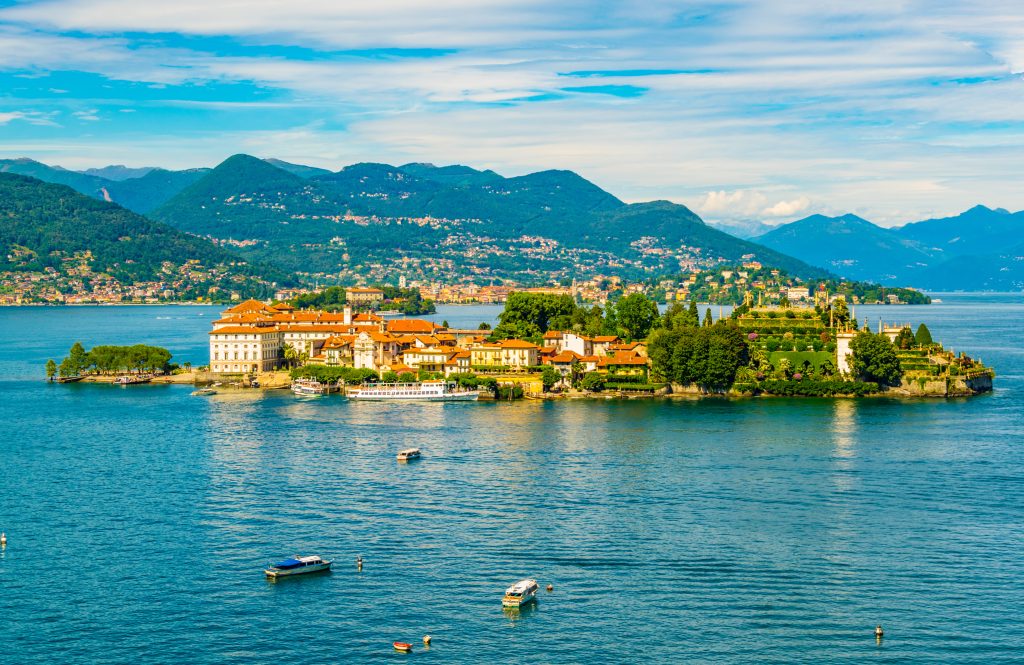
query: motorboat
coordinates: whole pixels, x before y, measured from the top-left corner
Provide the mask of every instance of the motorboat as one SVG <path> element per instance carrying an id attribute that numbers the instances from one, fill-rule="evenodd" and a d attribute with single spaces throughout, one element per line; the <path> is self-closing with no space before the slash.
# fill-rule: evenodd
<path id="1" fill-rule="evenodd" d="M 292 557 L 271 565 L 265 570 L 266 577 L 275 578 L 330 570 L 332 562 L 315 555 L 311 556 L 299 556 L 297 555 Z"/>
<path id="2" fill-rule="evenodd" d="M 203 387 L 205 388 L 200 388 L 193 391 L 191 393 L 192 396 L 209 396 L 216 395 L 217 391 L 210 387 Z"/>
<path id="3" fill-rule="evenodd" d="M 418 459 L 421 457 L 421 450 L 418 448 L 410 448 L 399 451 L 396 457 L 398 461 L 408 461 Z"/>
<path id="4" fill-rule="evenodd" d="M 336 389 L 335 385 L 328 383 L 322 383 L 316 379 L 306 378 L 295 379 L 291 385 L 291 391 L 297 395 L 303 396 L 324 395 L 329 393 Z"/>
<path id="5" fill-rule="evenodd" d="M 538 583 L 532 579 L 524 579 L 514 584 L 507 589 L 502 600 L 503 607 L 520 607 L 534 600 L 539 587 Z"/>

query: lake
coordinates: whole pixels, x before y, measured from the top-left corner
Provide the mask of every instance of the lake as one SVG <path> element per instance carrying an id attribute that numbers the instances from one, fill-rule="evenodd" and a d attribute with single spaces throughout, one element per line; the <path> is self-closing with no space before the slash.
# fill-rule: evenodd
<path id="1" fill-rule="evenodd" d="M 708 663 L 1019 662 L 1024 649 L 1024 402 L 1024 299 L 1019 295 L 942 294 L 943 303 L 924 307 L 857 307 L 858 318 L 928 324 L 936 340 L 979 357 L 998 371 L 993 395 L 953 400 L 741 399 L 415 404 L 378 404 L 257 392 L 195 398 L 185 386 L 46 385 L 41 379 L 46 358 L 60 360 L 71 343 L 151 343 L 171 348 L 176 361 L 207 362 L 206 335 L 219 307 L 0 308 L 0 394 L 6 434 L 0 441 L 0 526 L 10 541 L 0 553 L 0 646 L 11 663 L 314 663 L 406 661 L 452 663 L 533 661 L 547 663 L 704 662 Z M 261 573 L 268 560 L 312 552 L 336 560 L 334 573 L 268 582 Z M 504 588 L 527 576 L 542 584 L 537 605 L 514 613 L 500 608 Z M 441 307 L 433 319 L 466 328 L 496 317 L 497 307 Z M 399 465 L 393 454 L 410 444 L 424 449 L 422 461 Z M 411 657 L 391 650 L 394 639 L 415 644 Z M 871 633 L 879 622 L 887 633 L 879 644 Z"/>

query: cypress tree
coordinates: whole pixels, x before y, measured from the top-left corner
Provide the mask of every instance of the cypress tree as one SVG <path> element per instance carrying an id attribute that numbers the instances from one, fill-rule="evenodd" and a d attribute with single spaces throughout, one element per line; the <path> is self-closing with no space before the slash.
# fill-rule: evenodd
<path id="1" fill-rule="evenodd" d="M 706 311 L 703 325 L 709 327 L 713 324 L 712 311 L 710 307 L 706 309 Z"/>
<path id="2" fill-rule="evenodd" d="M 915 335 L 915 341 L 918 346 L 928 346 L 934 343 L 929 330 L 925 324 L 921 323 L 918 328 Z"/>

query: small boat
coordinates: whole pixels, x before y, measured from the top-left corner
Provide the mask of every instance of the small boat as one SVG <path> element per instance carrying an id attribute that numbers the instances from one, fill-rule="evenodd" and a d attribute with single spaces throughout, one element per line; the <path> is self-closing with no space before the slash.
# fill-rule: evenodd
<path id="1" fill-rule="evenodd" d="M 118 377 L 115 381 L 116 385 L 134 385 L 148 383 L 152 381 L 152 377 L 147 375 L 123 375 Z"/>
<path id="2" fill-rule="evenodd" d="M 192 396 L 209 396 L 216 395 L 217 391 L 210 387 L 203 387 L 205 388 L 200 388 L 193 391 L 191 393 Z"/>
<path id="3" fill-rule="evenodd" d="M 307 556 L 303 557 L 297 555 L 290 558 L 269 566 L 265 571 L 267 577 L 273 578 L 317 572 L 326 570 L 330 570 L 333 562 L 324 560 L 319 556 Z"/>
<path id="4" fill-rule="evenodd" d="M 530 579 L 524 579 L 514 584 L 507 589 L 502 600 L 503 607 L 520 607 L 534 600 L 539 587 L 537 581 Z"/>
<path id="5" fill-rule="evenodd" d="M 291 389 L 294 394 L 302 396 L 325 395 L 336 390 L 338 386 L 328 383 L 322 383 L 316 379 L 306 378 L 301 378 L 294 381 L 291 385 Z"/>
<path id="6" fill-rule="evenodd" d="M 408 653 L 412 651 L 412 644 L 398 641 L 393 642 L 393 648 L 399 651 Z"/>
<path id="7" fill-rule="evenodd" d="M 63 384 L 64 383 L 69 383 L 81 381 L 85 377 L 78 375 L 74 375 L 76 376 L 58 377 L 56 379 L 57 383 Z"/>
<path id="8" fill-rule="evenodd" d="M 402 450 L 398 453 L 396 457 L 398 461 L 408 461 L 421 458 L 421 450 L 418 448 L 410 448 Z"/>

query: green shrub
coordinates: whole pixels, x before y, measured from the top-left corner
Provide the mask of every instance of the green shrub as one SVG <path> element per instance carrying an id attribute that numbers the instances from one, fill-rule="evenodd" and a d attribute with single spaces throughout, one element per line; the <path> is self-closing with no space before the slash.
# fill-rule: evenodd
<path id="1" fill-rule="evenodd" d="M 833 380 L 806 380 L 767 380 L 759 384 L 759 389 L 768 394 L 783 396 L 827 396 L 842 395 L 863 396 L 879 392 L 878 384 L 870 382 L 864 382 Z"/>

